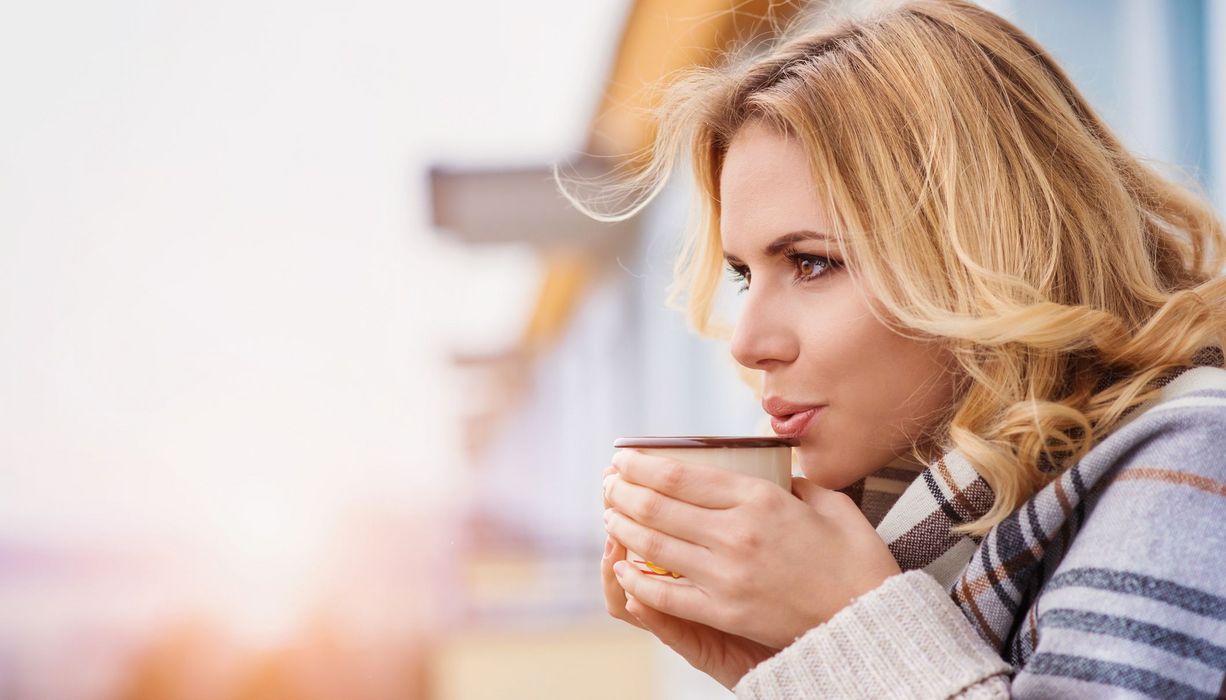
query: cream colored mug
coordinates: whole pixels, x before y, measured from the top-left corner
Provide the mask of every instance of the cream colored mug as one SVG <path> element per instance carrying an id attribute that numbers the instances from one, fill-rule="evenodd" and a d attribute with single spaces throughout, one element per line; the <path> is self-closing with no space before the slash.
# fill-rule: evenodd
<path id="1" fill-rule="evenodd" d="M 675 437 L 626 437 L 615 440 L 615 449 L 632 448 L 642 453 L 670 458 L 683 462 L 719 468 L 771 481 L 787 491 L 791 492 L 792 462 L 791 449 L 799 443 L 794 439 L 759 437 L 730 437 L 679 436 Z M 634 552 L 628 550 L 626 559 L 643 573 L 671 582 L 682 582 L 684 575 L 661 568 Z"/>

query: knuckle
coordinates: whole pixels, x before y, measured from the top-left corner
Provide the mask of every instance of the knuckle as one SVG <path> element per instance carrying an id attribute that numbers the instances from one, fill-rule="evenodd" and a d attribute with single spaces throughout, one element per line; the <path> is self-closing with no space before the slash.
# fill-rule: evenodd
<path id="1" fill-rule="evenodd" d="M 663 506 L 662 498 L 654 495 L 644 495 L 635 505 L 634 516 L 641 522 L 647 522 L 655 520 L 660 514 Z"/>
<path id="2" fill-rule="evenodd" d="M 755 550 L 761 543 L 760 536 L 753 530 L 749 528 L 739 528 L 731 531 L 728 535 L 728 543 L 732 549 L 739 551 L 746 552 Z"/>
<path id="3" fill-rule="evenodd" d="M 642 534 L 642 554 L 649 557 L 658 557 L 663 549 L 663 538 L 658 532 L 647 530 Z"/>
<path id="4" fill-rule="evenodd" d="M 849 494 L 838 491 L 833 492 L 834 505 L 841 510 L 852 509 L 859 509 L 853 498 Z"/>
<path id="5" fill-rule="evenodd" d="M 773 484 L 762 480 L 756 480 L 749 488 L 748 498 L 751 502 L 760 507 L 773 508 L 778 502 L 778 495 L 781 490 Z"/>
<path id="6" fill-rule="evenodd" d="M 684 465 L 679 461 L 674 459 L 670 459 L 663 465 L 660 476 L 661 481 L 666 489 L 673 490 L 682 486 L 684 481 Z"/>
<path id="7" fill-rule="evenodd" d="M 663 584 L 652 587 L 651 596 L 651 607 L 662 610 L 668 610 L 672 608 L 674 592 L 672 584 Z"/>

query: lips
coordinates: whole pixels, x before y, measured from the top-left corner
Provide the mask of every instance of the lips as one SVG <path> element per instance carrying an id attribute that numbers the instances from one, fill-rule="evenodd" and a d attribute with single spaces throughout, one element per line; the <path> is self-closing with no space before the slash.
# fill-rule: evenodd
<path id="1" fill-rule="evenodd" d="M 818 406 L 806 410 L 781 416 L 772 416 L 770 421 L 773 429 L 779 437 L 792 438 L 798 437 L 803 434 L 815 417 L 824 406 Z"/>
<path id="2" fill-rule="evenodd" d="M 763 399 L 762 404 L 764 410 L 772 416 L 771 421 L 772 427 L 779 437 L 797 437 L 804 433 L 814 417 L 824 408 L 825 404 L 795 404 L 776 396 L 768 396 Z"/>

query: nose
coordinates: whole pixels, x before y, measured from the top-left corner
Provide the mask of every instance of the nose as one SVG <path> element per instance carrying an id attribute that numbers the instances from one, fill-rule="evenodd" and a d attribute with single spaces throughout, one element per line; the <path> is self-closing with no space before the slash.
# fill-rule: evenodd
<path id="1" fill-rule="evenodd" d="M 738 363 L 750 369 L 765 370 L 781 364 L 789 364 L 797 359 L 799 347 L 794 321 L 789 321 L 789 313 L 778 304 L 773 304 L 765 294 L 755 294 L 752 288 L 745 293 L 748 297 L 734 326 L 730 347 L 731 353 Z"/>

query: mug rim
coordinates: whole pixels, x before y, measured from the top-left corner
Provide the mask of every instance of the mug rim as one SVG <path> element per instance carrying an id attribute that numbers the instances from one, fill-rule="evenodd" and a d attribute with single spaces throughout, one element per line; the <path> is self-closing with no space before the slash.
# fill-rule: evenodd
<path id="1" fill-rule="evenodd" d="M 799 445 L 799 440 L 794 438 L 765 437 L 761 436 L 641 436 L 617 438 L 614 442 L 614 448 L 758 448 L 795 447 Z"/>

